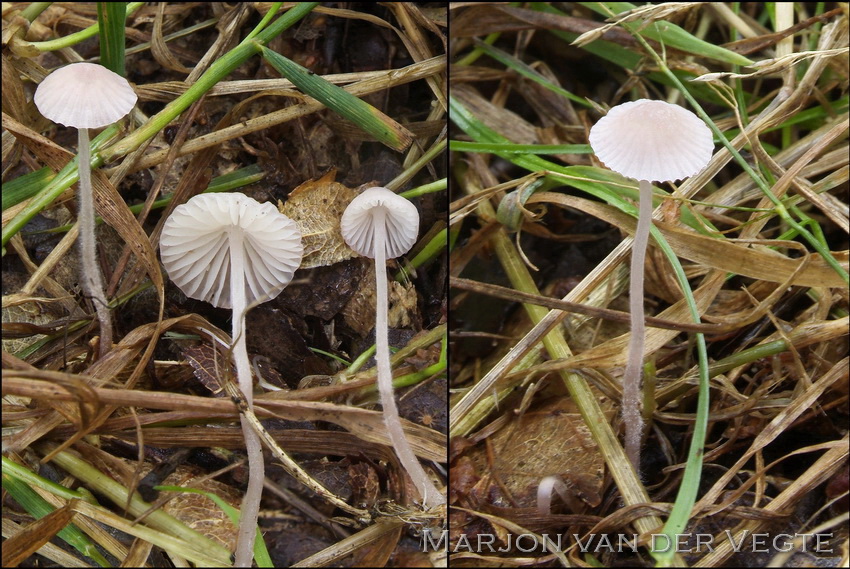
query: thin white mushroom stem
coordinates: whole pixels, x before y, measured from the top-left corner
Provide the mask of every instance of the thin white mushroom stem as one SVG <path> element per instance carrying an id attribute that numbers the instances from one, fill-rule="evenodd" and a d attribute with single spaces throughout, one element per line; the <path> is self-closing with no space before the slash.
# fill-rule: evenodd
<path id="1" fill-rule="evenodd" d="M 647 246 L 650 234 L 652 215 L 652 184 L 642 179 L 639 183 L 639 215 L 632 248 L 630 275 L 630 291 L 629 295 L 631 323 L 628 358 L 623 381 L 622 417 L 625 424 L 625 449 L 627 456 L 637 472 L 640 473 L 640 452 L 643 427 L 643 418 L 641 412 L 641 384 L 645 338 L 644 303 L 644 266 Z"/>
<path id="2" fill-rule="evenodd" d="M 241 229 L 234 227 L 229 232 L 231 259 L 230 288 L 232 307 L 232 321 L 233 357 L 235 361 L 239 386 L 249 408 L 253 411 L 253 384 L 245 337 L 245 314 L 247 303 L 245 288 L 245 276 L 243 240 L 244 236 Z M 249 473 L 248 485 L 242 503 L 235 558 L 235 567 L 251 567 L 252 563 L 258 516 L 264 480 L 264 459 L 260 438 L 243 415 L 241 422 L 248 457 Z"/>
<path id="3" fill-rule="evenodd" d="M 424 505 L 430 509 L 444 503 L 444 498 L 427 475 L 415 455 L 404 433 L 398 413 L 393 390 L 388 337 L 388 285 L 386 271 L 386 209 L 382 207 L 374 208 L 374 229 L 376 285 L 376 323 L 375 327 L 376 345 L 377 379 L 379 393 L 384 411 L 383 415 L 386 428 L 395 451 L 403 467 L 407 472 L 418 490 Z"/>
<path id="4" fill-rule="evenodd" d="M 110 351 L 112 342 L 112 328 L 111 317 L 105 295 L 102 277 L 96 254 L 95 223 L 95 213 L 91 175 L 91 167 L 90 142 L 87 128 L 78 128 L 79 209 L 78 214 L 81 274 L 81 284 L 84 292 L 91 300 L 95 308 L 99 323 L 100 333 L 100 345 L 99 354 L 102 358 Z"/>

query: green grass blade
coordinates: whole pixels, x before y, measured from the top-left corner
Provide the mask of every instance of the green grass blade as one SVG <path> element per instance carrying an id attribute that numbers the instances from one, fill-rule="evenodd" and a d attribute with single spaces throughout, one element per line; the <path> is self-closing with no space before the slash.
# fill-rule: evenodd
<path id="1" fill-rule="evenodd" d="M 40 519 L 56 509 L 18 477 L 13 475 L 8 467 L 10 462 L 7 458 L 3 456 L 3 465 L 2 486 L 11 496 L 20 505 L 35 519 Z M 60 538 L 83 555 L 93 560 L 102 567 L 107 567 L 111 565 L 97 548 L 93 541 L 72 522 L 56 533 Z"/>
<path id="2" fill-rule="evenodd" d="M 4 211 L 8 208 L 17 204 L 35 195 L 51 181 L 55 175 L 49 167 L 46 166 L 36 171 L 31 172 L 9 181 L 3 183 L 2 196 L 2 210 Z"/>
<path id="3" fill-rule="evenodd" d="M 55 39 L 39 42 L 31 42 L 31 46 L 42 52 L 55 51 L 66 47 L 70 47 L 78 44 L 97 35 L 99 31 L 99 24 L 95 24 L 82 30 Z M 129 15 L 144 6 L 145 2 L 132 2 L 126 8 L 126 14 Z"/>
<path id="4" fill-rule="evenodd" d="M 126 41 L 124 24 L 127 13 L 127 6 L 125 2 L 97 2 L 97 8 L 101 58 L 102 65 L 123 77 L 126 75 L 125 66 L 125 45 Z"/>
<path id="5" fill-rule="evenodd" d="M 538 154 L 543 155 L 566 154 L 593 154 L 592 150 L 589 144 L 542 145 L 528 144 L 498 143 L 476 142 L 472 142 L 452 140 L 450 143 L 450 150 L 462 152 L 476 152 L 506 154 Z"/>
<path id="6" fill-rule="evenodd" d="M 129 506 L 128 513 L 133 516 L 138 516 L 150 510 L 150 505 L 135 493 L 130 496 L 127 488 L 80 457 L 67 451 L 60 451 L 53 457 L 53 463 L 82 481 L 94 492 L 106 497 L 114 504 L 122 508 Z M 157 530 L 163 534 L 178 540 L 210 559 L 226 562 L 230 559 L 231 553 L 228 549 L 189 527 L 161 509 L 149 512 L 144 525 Z M 183 555 L 189 555 L 192 551 L 184 551 Z"/>
<path id="7" fill-rule="evenodd" d="M 397 151 L 403 151 L 412 143 L 413 137 L 411 132 L 376 108 L 285 57 L 261 45 L 263 56 L 283 77 L 289 80 L 305 93 L 347 119 L 385 145 Z"/>

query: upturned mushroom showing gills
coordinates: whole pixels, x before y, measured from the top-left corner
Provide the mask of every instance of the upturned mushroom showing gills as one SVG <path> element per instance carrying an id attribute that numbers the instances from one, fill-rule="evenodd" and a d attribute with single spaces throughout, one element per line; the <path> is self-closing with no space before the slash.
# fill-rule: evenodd
<path id="1" fill-rule="evenodd" d="M 112 326 L 99 265 L 96 259 L 95 228 L 95 216 L 90 166 L 91 161 L 88 129 L 104 127 L 121 119 L 131 111 L 137 100 L 137 96 L 126 79 L 100 65 L 88 63 L 74 63 L 54 71 L 41 82 L 35 92 L 34 101 L 41 114 L 54 122 L 78 129 L 79 209 L 78 215 L 79 231 L 81 283 L 84 293 L 91 298 L 97 313 L 100 329 L 100 356 L 104 355 L 111 349 Z"/>
<path id="2" fill-rule="evenodd" d="M 640 390 L 645 336 L 643 287 L 645 254 L 650 232 L 652 212 L 652 181 L 665 182 L 687 178 L 699 172 L 708 164 L 713 152 L 713 136 L 707 125 L 693 113 L 681 107 L 661 101 L 642 99 L 615 106 L 590 129 L 589 141 L 598 158 L 610 169 L 622 175 L 639 181 L 639 215 L 632 248 L 630 291 L 631 332 L 628 359 L 623 381 L 622 417 L 625 426 L 625 451 L 631 462 L 639 472 L 643 422 L 640 406 Z"/>
<path id="3" fill-rule="evenodd" d="M 162 261 L 172 281 L 189 297 L 205 301 L 217 307 L 232 308 L 232 349 L 239 385 L 249 407 L 253 409 L 253 384 L 245 337 L 245 314 L 249 304 L 265 302 L 278 296 L 291 280 L 301 262 L 303 251 L 300 232 L 295 222 L 283 214 L 271 203 L 262 204 L 242 194 L 222 194 L 199 194 L 176 208 L 164 224 L 160 244 Z M 249 481 L 241 512 L 236 559 L 237 566 L 250 566 L 264 476 L 263 452 L 259 437 L 243 416 L 242 427 L 249 459 Z"/>
<path id="4" fill-rule="evenodd" d="M 341 233 L 346 242 L 355 252 L 375 260 L 376 282 L 376 321 L 375 325 L 377 380 L 383 411 L 384 422 L 397 456 L 418 490 L 424 505 L 429 508 L 445 503 L 445 499 L 425 472 L 415 455 L 403 431 L 394 396 L 389 351 L 387 315 L 388 311 L 388 287 L 386 271 L 386 261 L 404 254 L 414 245 L 418 234 L 419 215 L 415 205 L 382 186 L 368 189 L 352 200 L 341 217 Z"/>

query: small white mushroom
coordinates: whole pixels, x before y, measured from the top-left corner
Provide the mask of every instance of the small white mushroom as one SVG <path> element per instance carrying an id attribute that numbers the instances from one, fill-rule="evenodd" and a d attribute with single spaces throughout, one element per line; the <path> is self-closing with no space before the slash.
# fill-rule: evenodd
<path id="1" fill-rule="evenodd" d="M 415 206 L 407 200 L 382 187 L 374 187 L 366 190 L 352 201 L 346 209 L 341 219 L 341 233 L 348 246 L 361 255 L 375 259 L 376 283 L 376 348 L 377 380 L 383 411 L 384 421 L 397 456 L 418 490 L 425 506 L 430 508 L 445 503 L 445 498 L 437 489 L 420 464 L 404 434 L 394 397 L 389 350 L 387 314 L 388 310 L 388 289 L 385 260 L 405 254 L 416 241 L 419 225 L 419 215 Z"/>
<path id="2" fill-rule="evenodd" d="M 81 282 L 85 293 L 90 296 L 97 312 L 100 328 L 100 356 L 104 355 L 111 349 L 112 326 L 99 265 L 96 260 L 95 229 L 95 217 L 90 166 L 91 159 L 88 129 L 104 127 L 121 119 L 131 111 L 137 100 L 137 96 L 126 79 L 100 65 L 88 63 L 74 63 L 54 71 L 41 82 L 35 92 L 34 101 L 42 115 L 54 122 L 78 129 L 79 211 L 79 238 L 81 253 Z"/>
<path id="3" fill-rule="evenodd" d="M 639 180 L 639 216 L 632 249 L 630 291 L 631 332 L 628 360 L 623 380 L 624 388 L 622 406 L 622 415 L 625 426 L 625 450 L 636 471 L 640 470 L 640 446 L 643 428 L 643 422 L 640 407 L 640 388 L 645 335 L 643 286 L 645 254 L 650 232 L 652 213 L 652 181 L 664 182 L 687 178 L 697 173 L 707 165 L 713 153 L 713 139 L 711 131 L 705 123 L 693 113 L 681 107 L 661 101 L 642 99 L 615 106 L 590 129 L 589 141 L 598 158 L 609 168 L 625 176 Z"/>
<path id="4" fill-rule="evenodd" d="M 301 262 L 303 251 L 300 232 L 296 223 L 268 203 L 262 204 L 242 194 L 199 194 L 176 208 L 164 224 L 160 244 L 162 261 L 171 279 L 187 296 L 208 302 L 217 307 L 233 309 L 232 332 L 233 352 L 240 389 L 246 398 L 249 408 L 253 408 L 253 385 L 245 338 L 245 314 L 249 304 L 265 302 L 278 296 L 290 281 Z M 249 481 L 242 507 L 236 556 L 236 566 L 251 566 L 258 514 L 264 476 L 263 454 L 259 437 L 243 418 L 242 425 L 249 461 Z"/>

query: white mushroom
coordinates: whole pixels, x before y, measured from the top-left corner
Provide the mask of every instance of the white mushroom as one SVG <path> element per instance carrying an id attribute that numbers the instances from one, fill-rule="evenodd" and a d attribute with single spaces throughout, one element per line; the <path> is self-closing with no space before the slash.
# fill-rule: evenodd
<path id="1" fill-rule="evenodd" d="M 387 314 L 388 310 L 388 289 L 385 260 L 405 254 L 414 244 L 418 235 L 419 217 L 417 209 L 411 202 L 382 187 L 374 187 L 366 190 L 352 201 L 346 209 L 341 219 L 341 233 L 347 244 L 359 254 L 375 259 L 376 283 L 376 361 L 378 373 L 377 380 L 384 416 L 384 421 L 397 456 L 417 488 L 426 507 L 435 507 L 446 502 L 445 498 L 437 489 L 420 464 L 404 434 L 394 397 L 389 350 Z"/>
<path id="2" fill-rule="evenodd" d="M 640 404 L 640 388 L 645 335 L 643 286 L 645 253 L 650 231 L 652 212 L 652 181 L 666 182 L 686 178 L 697 173 L 707 165 L 713 153 L 713 137 L 707 125 L 693 113 L 681 107 L 661 101 L 643 99 L 615 106 L 591 128 L 589 142 L 597 156 L 607 167 L 624 176 L 639 180 L 639 217 L 632 248 L 630 292 L 631 331 L 627 365 L 624 375 L 623 408 L 622 415 L 625 426 L 625 451 L 636 470 L 640 471 L 640 448 L 643 426 Z"/>
<path id="3" fill-rule="evenodd" d="M 295 222 L 281 213 L 271 204 L 262 204 L 242 194 L 199 194 L 176 208 L 164 225 L 160 243 L 162 261 L 171 279 L 187 296 L 208 302 L 215 306 L 233 309 L 232 332 L 233 352 L 240 388 L 249 406 L 253 409 L 253 385 L 245 338 L 245 313 L 249 304 L 265 302 L 278 296 L 291 280 L 301 261 L 303 251 L 300 232 Z M 259 438 L 244 418 L 242 424 L 249 461 L 249 481 L 241 513 L 236 558 L 236 566 L 251 566 L 258 513 L 264 478 L 263 452 Z"/>
<path id="4" fill-rule="evenodd" d="M 90 166 L 91 159 L 88 129 L 104 127 L 121 119 L 131 111 L 137 100 L 137 96 L 126 79 L 100 65 L 88 63 L 74 63 L 54 71 L 41 82 L 34 95 L 34 101 L 42 115 L 54 122 L 78 129 L 79 211 L 79 238 L 81 254 L 81 281 L 84 292 L 91 298 L 97 312 L 100 328 L 100 356 L 104 355 L 111 349 L 112 335 L 112 326 L 99 265 L 96 260 L 95 229 L 95 217 Z"/>

